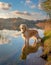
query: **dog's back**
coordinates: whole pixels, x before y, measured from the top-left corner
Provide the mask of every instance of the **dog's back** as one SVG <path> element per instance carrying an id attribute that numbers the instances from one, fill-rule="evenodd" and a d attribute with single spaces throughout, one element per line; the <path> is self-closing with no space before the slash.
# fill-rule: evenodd
<path id="1" fill-rule="evenodd" d="M 29 37 L 35 36 L 39 33 L 38 32 L 37 30 L 33 30 L 29 29 L 28 31 L 29 35 Z"/>

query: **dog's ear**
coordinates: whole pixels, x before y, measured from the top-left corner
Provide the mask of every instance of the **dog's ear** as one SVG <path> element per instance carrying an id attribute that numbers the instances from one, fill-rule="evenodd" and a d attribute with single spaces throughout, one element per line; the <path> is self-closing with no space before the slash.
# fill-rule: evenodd
<path id="1" fill-rule="evenodd" d="M 21 29 L 21 25 L 20 24 L 18 28 Z"/>
<path id="2" fill-rule="evenodd" d="M 25 25 L 25 29 L 26 31 L 28 27 L 26 26 L 28 25 Z"/>

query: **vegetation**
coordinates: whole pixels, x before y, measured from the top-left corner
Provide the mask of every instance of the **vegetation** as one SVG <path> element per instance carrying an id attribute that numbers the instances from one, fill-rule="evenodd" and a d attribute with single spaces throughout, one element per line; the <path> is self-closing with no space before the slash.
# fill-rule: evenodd
<path id="1" fill-rule="evenodd" d="M 50 51 L 51 53 L 51 31 L 46 31 L 45 33 L 45 37 L 43 38 L 44 48 L 44 54 L 49 54 Z"/>
<path id="2" fill-rule="evenodd" d="M 44 0 L 46 1 L 42 2 L 41 6 L 44 11 L 47 12 L 47 13 L 49 16 L 51 20 L 51 0 Z"/>
<path id="3" fill-rule="evenodd" d="M 47 54 L 47 59 L 45 60 L 49 61 L 45 64 L 47 65 L 51 65 L 51 30 L 49 24 L 44 25 L 49 27 L 47 30 L 47 27 L 46 27 L 44 35 L 46 36 L 42 39 L 42 40 L 44 44 L 44 51 L 42 56 L 44 59 Z M 51 21 L 51 20 L 50 19 L 50 21 Z"/>
<path id="4" fill-rule="evenodd" d="M 14 18 L 2 19 L 0 17 L 0 30 L 4 29 L 15 30 L 19 30 L 20 23 L 21 24 L 25 24 L 30 28 L 41 28 L 35 25 L 35 24 L 39 22 L 44 22 L 46 20 L 36 20 L 38 21 L 29 20 L 21 18 L 17 17 L 19 18 Z"/>

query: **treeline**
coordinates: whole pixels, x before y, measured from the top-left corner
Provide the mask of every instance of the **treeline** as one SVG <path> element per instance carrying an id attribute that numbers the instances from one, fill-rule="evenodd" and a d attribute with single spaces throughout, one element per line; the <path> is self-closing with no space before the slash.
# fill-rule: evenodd
<path id="1" fill-rule="evenodd" d="M 36 21 L 30 20 L 19 18 L 10 18 L 6 19 L 0 19 L 0 30 L 4 29 L 15 30 L 19 30 L 20 23 L 21 24 L 25 24 L 29 27 L 32 28 L 36 28 L 34 27 L 39 28 L 39 27 L 35 25 L 36 23 L 46 21 L 44 20 L 38 20 Z"/>

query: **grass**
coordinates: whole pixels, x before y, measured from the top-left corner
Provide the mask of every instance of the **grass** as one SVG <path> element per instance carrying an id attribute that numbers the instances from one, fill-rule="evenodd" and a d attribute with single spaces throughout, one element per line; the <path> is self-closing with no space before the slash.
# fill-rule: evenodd
<path id="1" fill-rule="evenodd" d="M 45 31 L 44 35 L 46 36 L 43 38 L 44 48 L 44 53 L 48 53 L 51 52 L 51 31 Z"/>
<path id="2" fill-rule="evenodd" d="M 51 38 L 51 31 L 45 31 L 44 35 L 46 36 L 42 39 L 43 41 L 43 43 L 47 40 Z"/>
<path id="3" fill-rule="evenodd" d="M 46 36 L 42 39 L 44 44 L 44 50 L 43 54 L 46 55 L 47 55 L 47 60 L 46 58 L 47 62 L 45 65 L 51 65 L 51 30 L 47 31 L 45 31 L 44 35 Z"/>

